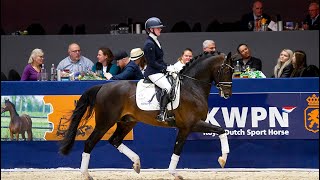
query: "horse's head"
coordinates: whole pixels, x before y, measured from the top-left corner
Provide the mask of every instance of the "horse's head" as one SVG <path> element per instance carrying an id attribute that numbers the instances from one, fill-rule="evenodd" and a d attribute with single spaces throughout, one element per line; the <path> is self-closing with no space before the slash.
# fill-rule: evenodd
<path id="1" fill-rule="evenodd" d="M 225 98 L 225 99 L 229 98 L 232 94 L 232 77 L 233 71 L 232 62 L 231 53 L 230 51 L 226 58 L 225 57 L 223 61 L 219 68 L 217 75 L 217 78 L 214 78 L 215 83 L 217 88 L 218 88 L 220 96 Z"/>
<path id="2" fill-rule="evenodd" d="M 5 102 L 5 103 L 1 108 L 1 114 L 7 111 L 9 111 L 9 105 L 12 103 L 10 101 L 6 99 Z"/>

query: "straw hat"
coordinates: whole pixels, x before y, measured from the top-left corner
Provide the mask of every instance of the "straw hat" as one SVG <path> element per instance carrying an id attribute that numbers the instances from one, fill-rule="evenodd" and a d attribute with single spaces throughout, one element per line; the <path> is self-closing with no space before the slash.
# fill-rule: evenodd
<path id="1" fill-rule="evenodd" d="M 131 50 L 130 55 L 130 60 L 132 60 L 133 61 L 138 59 L 144 55 L 144 53 L 141 48 L 135 48 Z"/>

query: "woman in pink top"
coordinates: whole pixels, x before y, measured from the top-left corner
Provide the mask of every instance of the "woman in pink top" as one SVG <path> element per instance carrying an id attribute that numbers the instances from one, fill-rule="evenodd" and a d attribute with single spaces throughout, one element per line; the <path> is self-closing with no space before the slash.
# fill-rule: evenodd
<path id="1" fill-rule="evenodd" d="M 21 80 L 22 81 L 37 81 L 38 79 L 39 74 L 41 71 L 42 64 L 44 63 L 44 52 L 40 49 L 34 49 L 31 53 L 30 58 L 29 56 L 28 64 L 25 68 L 22 75 Z"/>

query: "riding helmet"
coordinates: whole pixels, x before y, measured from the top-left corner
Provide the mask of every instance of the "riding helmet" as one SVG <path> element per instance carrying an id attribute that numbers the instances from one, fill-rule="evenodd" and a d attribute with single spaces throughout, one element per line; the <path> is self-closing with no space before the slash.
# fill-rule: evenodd
<path id="1" fill-rule="evenodd" d="M 145 23 L 145 28 L 147 32 L 149 28 L 160 28 L 165 27 L 162 23 L 160 19 L 156 17 L 152 17 L 148 19 Z"/>

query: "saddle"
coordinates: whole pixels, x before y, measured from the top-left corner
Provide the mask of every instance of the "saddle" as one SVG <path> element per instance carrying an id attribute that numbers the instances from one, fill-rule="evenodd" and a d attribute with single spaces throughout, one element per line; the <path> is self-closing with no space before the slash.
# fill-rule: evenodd
<path id="1" fill-rule="evenodd" d="M 145 79 L 141 79 L 137 84 L 136 95 L 136 101 L 137 105 L 141 110 L 150 111 L 156 110 L 160 110 L 160 106 L 159 103 L 162 89 L 155 85 L 150 79 L 146 78 Z M 167 108 L 169 110 L 173 110 L 177 108 L 179 104 L 180 96 L 180 82 L 179 78 L 175 79 L 171 76 L 167 76 L 168 80 L 171 84 L 172 87 L 170 92 L 169 93 L 170 102 L 168 103 Z"/>

